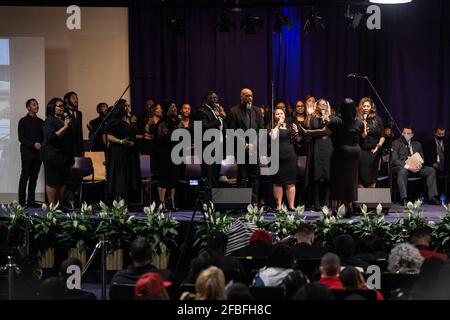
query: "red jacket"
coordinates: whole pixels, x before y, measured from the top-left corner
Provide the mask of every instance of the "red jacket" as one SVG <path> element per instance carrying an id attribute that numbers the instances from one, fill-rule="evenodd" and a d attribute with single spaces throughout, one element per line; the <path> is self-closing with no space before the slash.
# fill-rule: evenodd
<path id="1" fill-rule="evenodd" d="M 322 277 L 319 281 L 319 283 L 324 285 L 331 289 L 344 289 L 343 285 L 339 277 L 335 276 L 333 277 Z"/>

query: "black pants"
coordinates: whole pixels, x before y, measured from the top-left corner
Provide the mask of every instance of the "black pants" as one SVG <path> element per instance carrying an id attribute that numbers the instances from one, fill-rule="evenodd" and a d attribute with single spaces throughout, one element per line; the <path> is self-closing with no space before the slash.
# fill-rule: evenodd
<path id="1" fill-rule="evenodd" d="M 252 187 L 252 203 L 258 203 L 259 181 L 259 175 L 260 169 L 258 164 L 238 164 L 238 170 L 237 183 L 239 187 L 243 188 L 248 187 Z"/>
<path id="2" fill-rule="evenodd" d="M 20 178 L 19 183 L 19 204 L 25 207 L 26 201 L 26 194 L 27 182 L 28 184 L 28 199 L 27 203 L 31 204 L 35 202 L 35 191 L 38 177 L 41 165 L 41 160 L 37 157 L 32 157 L 22 154 L 21 158 L 22 166 Z"/>

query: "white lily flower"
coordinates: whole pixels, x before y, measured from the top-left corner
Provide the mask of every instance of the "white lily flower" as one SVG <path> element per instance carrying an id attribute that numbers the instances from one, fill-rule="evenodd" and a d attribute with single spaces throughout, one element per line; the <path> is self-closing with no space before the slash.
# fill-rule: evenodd
<path id="1" fill-rule="evenodd" d="M 132 215 L 128 217 L 130 218 L 127 219 L 127 223 L 129 223 L 133 220 L 132 219 L 136 218 Z"/>
<path id="2" fill-rule="evenodd" d="M 253 213 L 253 208 L 252 204 L 248 204 L 247 208 L 247 212 L 252 213 Z"/>
<path id="3" fill-rule="evenodd" d="M 414 209 L 414 204 L 413 203 L 409 201 L 407 204 L 407 209 L 412 210 Z"/>
<path id="4" fill-rule="evenodd" d="M 288 222 L 292 222 L 296 219 L 295 218 L 293 214 L 288 214 L 287 216 L 287 220 Z"/>
<path id="5" fill-rule="evenodd" d="M 144 207 L 143 210 L 146 215 L 148 215 L 152 213 L 152 212 L 151 208 L 147 207 Z"/>
<path id="6" fill-rule="evenodd" d="M 42 209 L 42 210 L 47 211 L 47 205 L 44 203 L 43 202 Z"/>
<path id="7" fill-rule="evenodd" d="M 382 214 L 383 208 L 381 204 L 379 203 L 376 208 L 377 215 L 381 215 Z"/>
<path id="8" fill-rule="evenodd" d="M 125 203 L 123 199 L 121 199 L 119 203 L 120 207 L 124 207 Z"/>
<path id="9" fill-rule="evenodd" d="M 156 207 L 156 203 L 154 202 L 153 202 L 150 207 L 150 211 L 153 212 L 154 212 L 154 211 Z"/>
<path id="10" fill-rule="evenodd" d="M 53 217 L 52 222 L 55 226 L 57 222 L 57 220 L 58 219 L 54 218 Z"/>
<path id="11" fill-rule="evenodd" d="M 13 219 L 15 219 L 15 215 L 16 216 L 14 212 L 11 212 L 10 214 L 10 218 Z"/>
<path id="12" fill-rule="evenodd" d="M 364 203 L 361 207 L 361 210 L 364 215 L 368 214 L 367 213 L 367 207 Z"/>
<path id="13" fill-rule="evenodd" d="M 295 212 L 297 215 L 301 215 L 303 214 L 305 210 L 305 206 L 304 205 L 302 206 L 298 206 L 295 208 Z"/>
<path id="14" fill-rule="evenodd" d="M 329 208 L 326 206 L 325 205 L 322 209 L 323 214 L 326 216 L 330 215 L 329 214 Z"/>
<path id="15" fill-rule="evenodd" d="M 286 228 L 283 228 L 282 230 L 282 234 L 287 234 L 288 233 Z"/>
<path id="16" fill-rule="evenodd" d="M 91 212 L 92 214 L 92 209 L 93 211 L 92 206 L 93 205 L 89 205 L 87 208 L 90 214 Z"/>
<path id="17" fill-rule="evenodd" d="M 107 213 L 103 211 L 102 210 L 99 214 L 99 215 L 101 218 L 105 218 L 107 215 Z"/>
<path id="18" fill-rule="evenodd" d="M 70 214 L 68 213 L 66 213 L 66 217 L 70 218 Z"/>
<path id="19" fill-rule="evenodd" d="M 418 209 L 422 204 L 422 201 L 420 200 L 416 200 L 418 201 L 415 201 L 414 205 L 414 209 Z"/>
<path id="20" fill-rule="evenodd" d="M 325 218 L 324 222 L 326 223 L 324 224 L 329 224 L 330 222 L 329 218 Z"/>
<path id="21" fill-rule="evenodd" d="M 336 221 L 336 218 L 333 216 L 330 217 L 330 222 L 333 223 L 337 222 Z"/>
<path id="22" fill-rule="evenodd" d="M 74 220 L 73 223 L 73 227 L 76 228 L 78 227 L 78 223 L 79 224 L 77 220 Z"/>
<path id="23" fill-rule="evenodd" d="M 445 202 L 442 202 L 442 206 L 444 207 L 446 211 L 449 211 L 449 206 L 444 203 Z"/>
<path id="24" fill-rule="evenodd" d="M 338 209 L 337 215 L 340 217 L 343 217 L 345 214 L 346 208 L 344 204 L 342 204 Z M 367 208 L 366 209 L 367 211 Z"/>
<path id="25" fill-rule="evenodd" d="M 437 224 L 435 222 L 430 220 L 429 222 L 428 220 L 428 225 L 430 226 L 434 226 Z"/>

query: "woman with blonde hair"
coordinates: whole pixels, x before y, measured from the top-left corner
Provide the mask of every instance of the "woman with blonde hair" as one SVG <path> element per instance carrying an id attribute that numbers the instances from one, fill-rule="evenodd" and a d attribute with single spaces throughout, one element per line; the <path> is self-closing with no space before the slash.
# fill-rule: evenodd
<path id="1" fill-rule="evenodd" d="M 381 156 L 381 151 L 385 138 L 383 137 L 384 133 L 384 128 L 382 120 L 377 114 L 376 107 L 372 99 L 368 97 L 365 97 L 360 100 L 357 110 L 357 116 L 364 124 L 364 132 L 360 142 L 361 152 L 359 166 L 359 188 L 364 187 L 375 188 L 376 186 L 379 163 Z"/>
<path id="2" fill-rule="evenodd" d="M 223 272 L 219 267 L 212 266 L 204 270 L 203 270 L 197 278 L 195 286 L 196 292 L 195 300 L 225 300 L 225 277 Z"/>

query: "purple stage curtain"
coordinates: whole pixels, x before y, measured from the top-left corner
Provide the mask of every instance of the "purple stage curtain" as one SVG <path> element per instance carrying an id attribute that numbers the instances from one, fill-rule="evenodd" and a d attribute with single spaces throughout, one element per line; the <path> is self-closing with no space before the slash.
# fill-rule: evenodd
<path id="1" fill-rule="evenodd" d="M 381 30 L 367 30 L 365 16 L 357 30 L 348 27 L 343 17 L 347 5 L 324 4 L 316 6 L 317 12 L 327 20 L 327 28 L 306 35 L 303 31 L 305 8 L 300 6 L 280 9 L 292 19 L 293 27 L 280 35 L 272 32 L 273 16 L 277 8 L 244 8 L 242 13 L 231 15 L 238 29 L 242 18 L 247 11 L 260 16 L 264 21 L 264 27 L 254 35 L 246 35 L 240 30 L 224 33 L 217 32 L 215 25 L 222 11 L 220 8 L 163 8 L 159 6 L 152 7 L 147 0 L 133 1 L 129 9 L 130 68 L 131 78 L 137 79 L 131 89 L 134 108 L 142 109 L 144 98 L 149 95 L 161 99 L 169 97 L 174 98 L 178 104 L 189 101 L 195 108 L 206 91 L 213 89 L 218 92 L 224 105 L 228 108 L 238 102 L 240 89 L 246 86 L 253 89 L 256 104 L 268 104 L 270 100 L 270 80 L 275 80 L 275 99 L 284 99 L 294 103 L 296 99 L 304 99 L 307 94 L 327 98 L 337 107 L 346 96 L 357 100 L 366 95 L 373 97 L 383 118 L 387 120 L 379 102 L 370 88 L 363 79 L 348 79 L 347 74 L 356 72 L 368 75 L 400 126 L 411 124 L 419 137 L 430 137 L 436 124 L 442 124 L 449 128 L 450 118 L 450 2 L 443 0 L 414 0 L 411 4 L 397 5 L 381 5 Z M 181 16 L 186 18 L 187 32 L 185 36 L 176 36 L 168 29 L 166 21 L 172 16 Z M 353 6 L 352 10 L 365 11 L 368 4 Z"/>

